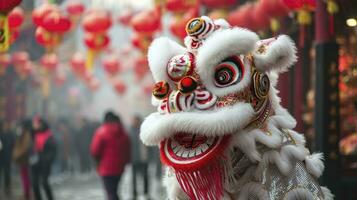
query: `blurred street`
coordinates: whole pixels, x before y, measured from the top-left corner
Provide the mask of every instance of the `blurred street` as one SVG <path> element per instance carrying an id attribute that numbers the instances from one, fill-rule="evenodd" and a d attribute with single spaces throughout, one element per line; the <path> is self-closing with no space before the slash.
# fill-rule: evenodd
<path id="1" fill-rule="evenodd" d="M 56 200 L 105 200 L 105 195 L 103 190 L 101 181 L 97 175 L 94 172 L 86 174 L 80 175 L 74 175 L 66 174 L 62 175 L 54 176 L 51 180 L 56 191 L 54 191 Z M 132 196 L 131 166 L 128 166 L 127 168 L 120 186 L 119 187 L 119 193 L 122 200 L 129 200 L 133 199 Z M 160 185 L 160 181 L 152 176 L 150 186 L 150 199 L 155 200 L 164 199 L 164 193 L 163 189 Z M 21 186 L 19 181 L 14 182 L 13 198 L 5 197 L 1 190 L 0 194 L 0 200 L 22 200 L 21 193 Z M 139 195 L 137 200 L 142 200 L 149 199 L 142 195 Z M 138 187 L 139 193 L 143 188 Z M 148 174 L 154 174 L 153 172 Z"/>

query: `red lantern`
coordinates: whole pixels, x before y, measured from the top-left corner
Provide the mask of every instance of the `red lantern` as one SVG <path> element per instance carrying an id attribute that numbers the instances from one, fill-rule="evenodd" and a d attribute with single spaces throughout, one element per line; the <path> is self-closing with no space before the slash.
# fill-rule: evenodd
<path id="1" fill-rule="evenodd" d="M 72 16 L 78 16 L 82 14 L 84 12 L 85 8 L 82 2 L 80 1 L 73 0 L 69 2 L 66 7 L 67 13 Z"/>
<path id="2" fill-rule="evenodd" d="M 249 28 L 252 24 L 251 25 L 251 20 L 253 8 L 253 6 L 251 3 L 247 3 L 242 6 L 238 7 L 238 9 L 230 13 L 227 18 L 228 22 L 233 26 L 237 26 Z"/>
<path id="3" fill-rule="evenodd" d="M 24 19 L 24 11 L 19 7 L 17 7 L 11 11 L 8 16 L 8 19 L 10 31 L 16 29 L 23 23 Z"/>
<path id="4" fill-rule="evenodd" d="M 47 15 L 53 12 L 58 11 L 58 7 L 52 4 L 42 4 L 42 5 L 34 10 L 33 9 L 32 15 L 32 19 L 35 25 L 40 26 L 44 25 L 43 24 L 43 21 L 46 15 Z"/>
<path id="5" fill-rule="evenodd" d="M 106 11 L 100 10 L 92 10 L 85 15 L 82 22 L 83 28 L 88 32 L 97 34 L 105 32 L 111 27 L 112 23 L 111 16 L 109 15 L 111 14 Z"/>
<path id="6" fill-rule="evenodd" d="M 23 0 L 0 0 L 0 13 L 6 14 L 12 10 L 14 8 L 19 5 L 22 1 Z"/>
<path id="7" fill-rule="evenodd" d="M 62 12 L 55 11 L 48 14 L 43 18 L 42 25 L 43 28 L 50 32 L 63 33 L 64 33 L 70 30 L 71 26 L 71 22 L 69 18 L 61 13 Z"/>
<path id="8" fill-rule="evenodd" d="M 266 28 L 269 27 L 270 23 L 270 17 L 268 12 L 264 9 L 258 1 L 257 3 L 255 3 L 253 7 L 253 11 L 251 17 L 252 15 L 252 22 L 250 22 L 254 25 L 254 29 L 252 30 L 258 31 L 256 30 L 261 30 Z"/>
<path id="9" fill-rule="evenodd" d="M 161 18 L 160 13 L 158 9 L 154 9 L 150 10 L 146 10 L 142 11 L 134 16 L 131 20 L 131 24 L 134 30 L 140 33 L 151 34 L 159 30 L 161 26 Z"/>
<path id="10" fill-rule="evenodd" d="M 185 31 L 186 25 L 192 18 L 199 16 L 198 15 L 198 9 L 196 8 L 194 8 L 190 10 L 182 17 L 174 17 L 171 21 L 169 25 L 170 31 L 177 37 L 182 40 L 187 36 L 186 29 Z"/>
<path id="11" fill-rule="evenodd" d="M 103 61 L 103 65 L 105 72 L 112 76 L 116 75 L 120 70 L 120 64 L 118 58 L 115 56 L 112 55 L 110 56 L 105 57 Z"/>
<path id="12" fill-rule="evenodd" d="M 236 4 L 237 0 L 202 0 L 202 4 L 203 4 L 208 7 L 211 8 L 218 8 L 234 6 Z"/>
<path id="13" fill-rule="evenodd" d="M 15 70 L 18 75 L 21 78 L 19 79 L 24 79 L 29 75 L 31 74 L 32 70 L 32 63 L 28 60 L 26 61 L 20 65 L 15 65 Z"/>
<path id="14" fill-rule="evenodd" d="M 192 8 L 193 7 L 197 7 L 198 5 L 198 0 L 188 0 L 190 1 L 184 0 L 167 0 L 166 3 L 166 8 L 168 11 L 175 12 L 184 12 Z"/>
<path id="15" fill-rule="evenodd" d="M 72 69 L 75 74 L 82 76 L 86 73 L 86 67 L 85 65 L 86 61 L 84 55 L 78 52 L 72 56 L 70 63 Z"/>
<path id="16" fill-rule="evenodd" d="M 281 1 L 283 0 L 260 0 L 259 3 L 259 4 L 261 8 L 266 10 L 266 13 L 269 13 L 270 16 L 275 17 L 280 17 L 285 16 L 288 14 L 289 10 L 289 8 L 285 6 L 285 4 Z"/>
<path id="17" fill-rule="evenodd" d="M 132 45 L 137 48 L 143 52 L 146 52 L 150 44 L 153 39 L 152 36 L 138 33 L 134 33 L 132 36 L 131 41 Z"/>
<path id="18" fill-rule="evenodd" d="M 37 27 L 35 34 L 35 38 L 38 43 L 43 46 L 47 48 L 49 48 L 58 45 L 60 39 L 58 35 L 54 34 L 51 33 L 47 31 L 43 28 L 41 27 Z"/>
<path id="19" fill-rule="evenodd" d="M 0 38 L 1 38 L 0 43 L 0 51 L 3 52 L 7 51 L 10 45 L 9 40 L 10 42 L 10 34 L 8 17 L 8 13 L 15 7 L 20 4 L 22 0 L 0 0 L 0 27 L 1 31 Z"/>
<path id="20" fill-rule="evenodd" d="M 116 92 L 121 95 L 122 94 L 124 94 L 126 90 L 127 89 L 125 84 L 121 81 L 117 80 L 118 81 L 114 82 L 114 85 L 113 85 Z"/>
<path id="21" fill-rule="evenodd" d="M 96 35 L 91 33 L 87 33 L 86 35 L 85 33 L 85 38 L 84 38 L 86 46 L 92 50 L 98 51 L 103 49 L 107 47 L 109 45 L 110 41 L 110 39 L 108 35 Z"/>
<path id="22" fill-rule="evenodd" d="M 310 7 L 311 9 L 315 8 L 316 4 L 315 0 L 283 0 L 283 1 L 287 7 L 288 5 L 288 7 L 293 10 L 297 10 L 303 8 L 305 6 Z"/>
<path id="23" fill-rule="evenodd" d="M 133 15 L 133 12 L 130 10 L 124 10 L 120 15 L 118 19 L 120 23 L 126 26 L 128 26 L 130 23 L 131 19 Z"/>
<path id="24" fill-rule="evenodd" d="M 55 71 L 55 70 L 57 67 L 59 60 L 58 62 L 58 58 L 56 54 L 45 54 L 41 59 L 40 64 L 41 62 L 41 64 L 44 68 L 46 71 L 51 72 Z"/>
<path id="25" fill-rule="evenodd" d="M 148 62 L 147 58 L 143 56 L 144 57 L 141 57 L 137 58 L 137 59 L 134 64 L 134 70 L 136 77 L 137 80 L 141 80 L 146 74 L 149 71 Z"/>

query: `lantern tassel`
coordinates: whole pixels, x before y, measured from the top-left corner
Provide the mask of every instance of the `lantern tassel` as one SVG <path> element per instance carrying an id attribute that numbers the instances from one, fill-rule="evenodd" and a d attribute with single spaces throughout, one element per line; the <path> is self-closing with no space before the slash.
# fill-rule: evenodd
<path id="1" fill-rule="evenodd" d="M 93 66 L 96 54 L 96 52 L 94 50 L 90 49 L 87 51 L 86 62 L 86 67 L 89 72 L 91 72 L 93 70 Z"/>
<path id="2" fill-rule="evenodd" d="M 8 20 L 8 16 L 6 15 L 0 15 L 0 52 L 4 52 L 8 51 L 9 47 L 10 37 L 9 27 Z"/>

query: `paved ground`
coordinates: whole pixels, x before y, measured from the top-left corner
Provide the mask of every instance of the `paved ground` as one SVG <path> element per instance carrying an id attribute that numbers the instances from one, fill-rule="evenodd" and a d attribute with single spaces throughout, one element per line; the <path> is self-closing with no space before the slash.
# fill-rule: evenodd
<path id="1" fill-rule="evenodd" d="M 81 175 L 64 175 L 53 177 L 51 181 L 54 189 L 56 200 L 105 200 L 105 197 L 100 180 L 93 172 L 89 174 Z M 126 171 L 120 186 L 119 191 L 122 200 L 132 200 L 132 195 L 131 171 L 129 167 Z M 150 194 L 151 200 L 165 200 L 163 190 L 160 184 L 160 181 L 152 177 L 151 176 L 150 187 Z M 0 200 L 22 200 L 21 195 L 21 187 L 19 183 L 15 180 L 13 191 L 13 198 L 6 197 L 0 191 Z M 142 195 L 137 200 L 142 200 L 149 199 Z M 138 191 L 142 191 L 142 189 L 139 185 Z"/>

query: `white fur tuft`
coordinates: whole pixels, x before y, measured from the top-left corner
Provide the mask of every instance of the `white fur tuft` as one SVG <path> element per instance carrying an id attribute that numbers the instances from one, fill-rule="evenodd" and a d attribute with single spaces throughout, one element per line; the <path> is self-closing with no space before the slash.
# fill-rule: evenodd
<path id="1" fill-rule="evenodd" d="M 285 35 L 280 35 L 275 41 L 271 42 L 267 48 L 266 52 L 262 54 L 255 52 L 254 55 L 254 61 L 257 68 L 262 71 L 273 71 L 282 72 L 292 65 L 297 61 L 296 51 L 296 47 L 294 43 L 289 37 Z"/>
<path id="2" fill-rule="evenodd" d="M 323 155 L 322 153 L 315 153 L 308 156 L 305 159 L 306 167 L 309 173 L 316 177 L 317 178 L 321 176 L 324 170 Z"/>
<path id="3" fill-rule="evenodd" d="M 321 187 L 322 193 L 323 191 L 324 199 L 325 200 L 333 200 L 334 198 L 334 196 L 331 192 L 327 187 Z"/>
<path id="4" fill-rule="evenodd" d="M 183 132 L 195 134 L 200 134 L 208 136 L 217 136 L 236 133 L 242 129 L 247 125 L 254 115 L 254 111 L 250 104 L 246 103 L 238 103 L 233 106 L 225 107 L 215 111 L 209 111 L 201 112 L 197 111 L 172 113 L 166 115 L 157 113 L 153 113 L 147 117 L 141 126 L 141 130 L 140 137 L 144 144 L 149 145 L 157 145 L 164 139 L 168 138 L 179 132 Z"/>
<path id="5" fill-rule="evenodd" d="M 151 44 L 148 51 L 148 56 L 149 66 L 152 73 L 153 77 L 156 82 L 165 80 L 167 81 L 171 80 L 167 77 L 166 68 L 167 64 L 172 57 L 176 55 L 184 53 L 185 51 L 184 47 L 169 39 L 164 37 L 162 37 L 154 40 Z"/>

